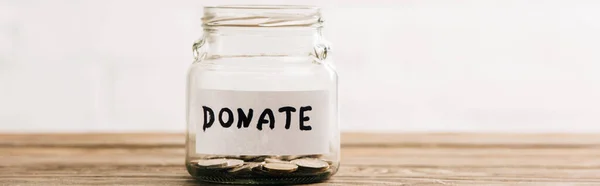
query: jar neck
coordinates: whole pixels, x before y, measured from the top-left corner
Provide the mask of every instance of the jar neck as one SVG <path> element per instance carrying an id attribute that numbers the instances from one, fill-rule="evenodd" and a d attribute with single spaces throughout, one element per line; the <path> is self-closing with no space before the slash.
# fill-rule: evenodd
<path id="1" fill-rule="evenodd" d="M 206 52 L 209 57 L 213 56 L 222 57 L 240 57 L 263 56 L 306 56 L 311 55 L 314 51 L 314 47 L 322 43 L 321 31 L 320 27 L 265 27 L 222 27 L 218 28 L 205 28 L 204 38 L 207 48 Z"/>
<path id="2" fill-rule="evenodd" d="M 311 56 L 315 50 L 315 47 L 322 43 L 321 34 L 321 27 L 323 23 L 320 14 L 320 9 L 316 7 L 306 6 L 273 6 L 251 5 L 234 5 L 232 6 L 227 6 L 205 7 L 203 19 L 204 35 L 203 40 L 197 46 L 205 45 L 203 56 L 208 57 L 243 57 L 266 56 Z"/>

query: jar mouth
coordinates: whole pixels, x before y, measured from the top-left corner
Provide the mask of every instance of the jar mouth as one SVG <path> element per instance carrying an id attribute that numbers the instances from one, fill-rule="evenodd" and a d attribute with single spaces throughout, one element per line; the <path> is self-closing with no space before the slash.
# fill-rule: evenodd
<path id="1" fill-rule="evenodd" d="M 204 6 L 205 10 L 208 9 L 300 9 L 298 10 L 307 9 L 319 9 L 319 8 L 315 6 L 305 5 L 220 5 L 218 6 Z"/>
<path id="2" fill-rule="evenodd" d="M 323 22 L 321 18 L 320 7 L 300 5 L 223 5 L 219 6 L 212 6 L 204 7 L 204 15 L 202 19 L 204 27 L 286 27 L 321 27 Z"/>

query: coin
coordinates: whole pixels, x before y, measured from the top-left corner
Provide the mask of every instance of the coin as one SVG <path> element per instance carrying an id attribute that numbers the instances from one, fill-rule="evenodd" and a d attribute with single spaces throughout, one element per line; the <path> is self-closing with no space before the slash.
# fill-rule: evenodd
<path id="1" fill-rule="evenodd" d="M 259 163 L 256 164 L 259 164 L 253 167 L 252 168 L 253 171 L 261 172 L 265 172 L 263 168 L 263 167 L 265 163 L 263 162 Z M 251 163 L 255 163 L 257 162 L 253 162 Z"/>
<path id="2" fill-rule="evenodd" d="M 262 163 L 261 163 L 250 162 L 235 168 L 229 170 L 228 172 L 233 173 L 245 173 L 250 172 L 254 169 L 253 168 L 261 166 Z"/>
<path id="3" fill-rule="evenodd" d="M 304 159 L 299 159 L 293 160 L 290 162 L 296 164 L 300 169 L 312 171 L 320 171 L 325 170 L 329 168 L 329 163 L 326 162 L 318 159 L 310 158 L 302 158 Z"/>
<path id="4" fill-rule="evenodd" d="M 267 163 L 290 163 L 290 162 L 274 158 L 265 158 L 264 162 L 265 161 Z"/>
<path id="5" fill-rule="evenodd" d="M 244 164 L 244 161 L 243 160 L 235 159 L 227 159 L 227 166 L 225 167 L 235 167 L 240 166 Z"/>
<path id="6" fill-rule="evenodd" d="M 308 158 L 320 158 L 324 155 L 316 154 L 312 154 L 310 155 L 290 155 L 282 156 L 281 159 L 284 160 L 289 161 L 297 159 Z"/>
<path id="7" fill-rule="evenodd" d="M 207 159 L 205 160 L 197 160 L 193 162 L 198 162 L 195 164 L 201 167 L 208 168 L 219 167 L 226 166 L 228 163 L 227 159 Z"/>
<path id="8" fill-rule="evenodd" d="M 330 160 L 320 159 L 326 162 L 331 166 L 335 163 L 334 162 Z"/>
<path id="9" fill-rule="evenodd" d="M 249 161 L 258 157 L 261 157 L 259 156 L 254 156 L 246 155 L 242 155 L 238 157 L 241 157 L 239 158 L 245 161 Z"/>
<path id="10" fill-rule="evenodd" d="M 310 155 L 304 155 L 297 159 L 304 158 L 320 158 L 324 155 L 318 154 L 314 154 Z"/>
<path id="11" fill-rule="evenodd" d="M 288 161 L 299 158 L 301 156 L 291 155 L 284 155 L 286 156 L 281 156 L 281 159 L 287 161 Z"/>
<path id="12" fill-rule="evenodd" d="M 230 159 L 240 159 L 240 156 L 232 155 L 226 155 L 228 156 L 223 156 L 223 158 Z"/>
<path id="13" fill-rule="evenodd" d="M 255 156 L 243 155 L 239 157 L 241 159 L 248 162 L 260 162 L 265 161 L 263 160 L 270 157 L 268 156 Z"/>
<path id="14" fill-rule="evenodd" d="M 235 159 L 225 159 L 226 164 L 225 165 L 217 166 L 208 167 L 206 168 L 213 169 L 229 169 L 233 168 L 238 167 L 244 164 L 244 162 L 243 160 Z"/>
<path id="15" fill-rule="evenodd" d="M 296 171 L 298 168 L 299 167 L 295 164 L 287 163 L 267 163 L 263 165 L 263 167 L 267 172 L 272 173 L 288 173 Z"/>

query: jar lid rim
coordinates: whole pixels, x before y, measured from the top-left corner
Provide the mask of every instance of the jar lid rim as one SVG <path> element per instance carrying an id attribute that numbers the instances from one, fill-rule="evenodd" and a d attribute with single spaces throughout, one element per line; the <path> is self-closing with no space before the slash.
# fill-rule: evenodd
<path id="1" fill-rule="evenodd" d="M 293 5 L 222 5 L 224 6 L 204 7 L 204 15 L 202 19 L 204 27 L 286 27 L 299 26 L 302 27 L 321 27 L 323 22 L 321 17 L 320 8 L 315 6 Z"/>

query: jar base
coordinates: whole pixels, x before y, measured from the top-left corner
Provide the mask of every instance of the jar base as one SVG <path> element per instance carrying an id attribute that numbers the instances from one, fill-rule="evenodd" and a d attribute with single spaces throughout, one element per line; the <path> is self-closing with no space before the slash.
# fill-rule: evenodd
<path id="1" fill-rule="evenodd" d="M 327 180 L 333 175 L 333 171 L 329 171 L 318 173 L 302 174 L 298 174 L 272 175 L 254 172 L 249 174 L 238 175 L 234 175 L 230 174 L 230 173 L 204 169 L 193 166 L 187 166 L 188 171 L 193 178 L 198 181 L 203 182 L 225 184 L 236 184 L 253 185 L 276 184 L 302 184 L 315 183 L 322 182 Z"/>
<path id="2" fill-rule="evenodd" d="M 194 179 L 201 182 L 213 183 L 224 184 L 232 184 L 255 185 L 273 185 L 302 184 L 319 183 L 328 180 L 331 176 L 322 176 L 300 177 L 295 177 L 273 178 L 236 178 L 226 177 L 204 176 L 193 176 Z"/>

